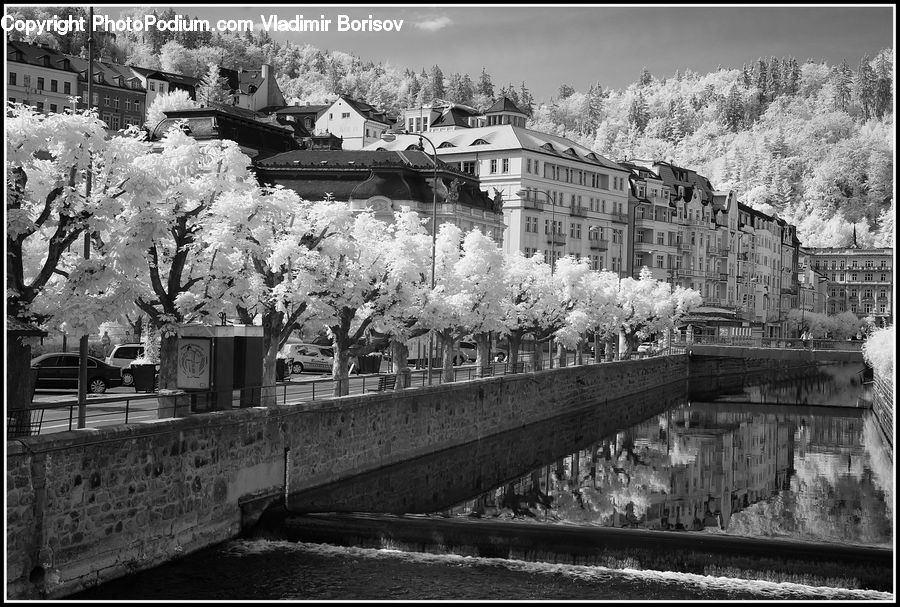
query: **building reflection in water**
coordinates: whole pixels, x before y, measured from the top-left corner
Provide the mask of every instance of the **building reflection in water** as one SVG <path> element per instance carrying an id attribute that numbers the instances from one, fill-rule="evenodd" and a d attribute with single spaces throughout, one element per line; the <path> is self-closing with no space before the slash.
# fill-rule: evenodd
<path id="1" fill-rule="evenodd" d="M 779 537 L 871 545 L 890 545 L 893 531 L 883 492 L 873 481 L 862 439 L 863 412 L 778 406 L 757 408 L 721 403 L 691 403 L 663 413 L 548 464 L 450 510 L 450 514 L 566 523 L 665 530 L 704 531 L 758 537 Z"/>

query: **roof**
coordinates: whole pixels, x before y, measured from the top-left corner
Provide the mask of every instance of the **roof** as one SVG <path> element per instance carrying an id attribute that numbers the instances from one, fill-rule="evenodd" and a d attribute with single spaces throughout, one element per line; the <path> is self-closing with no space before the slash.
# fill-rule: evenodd
<path id="1" fill-rule="evenodd" d="M 21 320 L 11 315 L 7 315 L 7 332 L 23 336 L 46 336 L 47 332 L 34 325 Z"/>
<path id="2" fill-rule="evenodd" d="M 390 166 L 434 169 L 434 164 L 431 155 L 421 151 L 383 151 L 361 150 L 295 150 L 272 156 L 258 163 L 257 167 L 268 168 L 302 166 L 311 166 L 335 168 L 341 167 L 348 168 Z M 438 170 L 454 170 L 447 165 L 438 157 Z"/>
<path id="3" fill-rule="evenodd" d="M 395 117 L 387 115 L 387 112 L 379 110 L 365 102 L 353 99 L 345 95 L 338 97 L 361 114 L 372 120 L 380 122 L 388 125 L 392 124 L 396 121 Z"/>
<path id="4" fill-rule="evenodd" d="M 456 151 L 469 153 L 475 151 L 500 151 L 514 149 L 524 149 L 564 159 L 570 159 L 613 170 L 626 171 L 623 167 L 583 146 L 560 136 L 540 132 L 509 124 L 445 131 L 429 132 L 428 137 L 435 147 L 442 150 L 441 155 L 451 155 Z M 418 134 L 398 135 L 393 142 L 378 141 L 366 146 L 364 150 L 404 150 L 412 146 L 418 146 Z"/>
<path id="5" fill-rule="evenodd" d="M 22 56 L 22 62 L 28 64 L 52 68 L 67 71 L 63 65 L 69 57 L 54 49 L 44 46 L 17 41 L 7 41 L 7 60 L 14 60 L 17 50 Z M 44 65 L 43 57 L 47 57 L 49 61 L 49 65 Z"/>
<path id="6" fill-rule="evenodd" d="M 494 104 L 484 112 L 485 114 L 503 112 L 514 112 L 526 116 L 528 115 L 507 97 L 503 96 L 493 103 Z"/>
<path id="7" fill-rule="evenodd" d="M 437 187 L 433 189 L 434 166 L 431 156 L 421 151 L 311 150 L 300 150 L 278 154 L 257 162 L 255 168 L 261 181 L 276 183 L 292 189 L 304 198 L 317 199 L 328 193 L 341 201 L 367 200 L 376 196 L 384 196 L 393 200 L 413 200 L 429 203 L 434 199 L 443 202 L 449 198 L 454 187 L 460 203 L 488 210 L 494 210 L 494 204 L 487 193 L 480 190 L 477 178 L 454 169 L 438 159 L 437 172 Z"/>
<path id="8" fill-rule="evenodd" d="M 435 120 L 433 122 L 430 128 L 452 126 L 469 127 L 468 119 L 467 117 L 472 115 L 471 113 L 462 111 L 463 110 L 453 107 L 451 107 Z"/>

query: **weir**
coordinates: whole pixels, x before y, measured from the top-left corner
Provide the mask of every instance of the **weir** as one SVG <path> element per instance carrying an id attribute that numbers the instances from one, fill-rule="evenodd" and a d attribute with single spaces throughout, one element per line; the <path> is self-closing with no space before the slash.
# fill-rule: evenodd
<path id="1" fill-rule="evenodd" d="M 162 563 L 234 537 L 253 524 L 268 505 L 290 505 L 294 495 L 352 477 L 558 417 L 586 412 L 599 413 L 611 427 L 625 427 L 635 416 L 650 415 L 661 402 L 647 403 L 647 410 L 627 398 L 662 386 L 682 394 L 687 376 L 708 377 L 723 372 L 718 364 L 681 355 L 565 368 L 399 391 L 338 398 L 299 405 L 220 411 L 185 418 L 32 437 L 8 442 L 7 563 L 9 598 L 58 597 Z M 755 368 L 785 368 L 785 362 L 759 361 Z"/>

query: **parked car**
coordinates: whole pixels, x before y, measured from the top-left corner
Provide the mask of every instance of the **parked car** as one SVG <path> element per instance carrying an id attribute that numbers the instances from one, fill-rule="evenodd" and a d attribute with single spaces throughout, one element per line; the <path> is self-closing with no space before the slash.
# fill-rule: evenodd
<path id="1" fill-rule="evenodd" d="M 31 367 L 37 371 L 36 388 L 52 389 L 63 388 L 78 388 L 78 382 L 80 359 L 80 355 L 76 353 L 57 352 L 43 354 L 31 360 Z M 109 364 L 98 358 L 87 356 L 87 392 L 95 394 L 101 394 L 112 388 L 121 386 L 123 382 L 120 368 Z"/>
<path id="2" fill-rule="evenodd" d="M 293 359 L 291 372 L 298 374 L 306 370 L 313 371 L 323 371 L 328 372 L 332 371 L 333 364 L 334 352 L 332 348 L 328 346 L 322 346 L 314 344 L 298 343 L 284 345 L 282 352 L 285 357 Z"/>
<path id="3" fill-rule="evenodd" d="M 140 343 L 128 343 L 115 345 L 106 360 L 106 364 L 122 368 L 122 380 L 124 386 L 132 386 L 134 382 L 133 374 L 130 369 L 130 365 L 132 361 L 144 355 L 144 346 Z"/>
<path id="4" fill-rule="evenodd" d="M 460 341 L 458 345 L 457 352 L 454 359 L 454 364 L 463 364 L 476 362 L 477 356 L 477 346 L 474 342 Z"/>
<path id="5" fill-rule="evenodd" d="M 656 345 L 652 342 L 644 342 L 639 345 L 637 349 L 637 353 L 641 354 L 650 355 L 654 354 L 658 351 Z"/>

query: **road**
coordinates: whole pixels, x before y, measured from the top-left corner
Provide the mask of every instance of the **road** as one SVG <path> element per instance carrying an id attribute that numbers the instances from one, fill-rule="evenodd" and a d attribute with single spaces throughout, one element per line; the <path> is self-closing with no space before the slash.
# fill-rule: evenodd
<path id="1" fill-rule="evenodd" d="M 154 420 L 159 419 L 159 400 L 156 394 L 137 393 L 132 387 L 110 388 L 105 394 L 88 394 L 85 415 L 85 427 L 89 428 Z M 51 390 L 37 389 L 31 406 L 44 408 L 40 434 L 78 429 L 77 389 Z M 305 373 L 292 375 L 289 380 L 276 382 L 276 397 L 278 404 L 297 404 L 330 397 L 333 391 L 333 383 L 330 374 L 319 374 Z M 360 375 L 349 377 L 349 394 L 357 394 L 377 390 L 379 375 Z M 425 371 L 413 371 L 412 384 L 417 387 L 425 383 Z M 234 390 L 233 407 L 240 407 L 240 390 Z M 466 367 L 457 367 L 462 370 L 459 380 L 466 379 Z M 474 367 L 468 366 L 468 373 L 474 373 Z"/>

